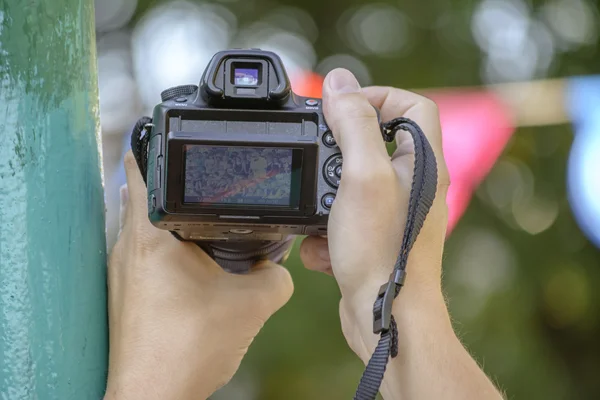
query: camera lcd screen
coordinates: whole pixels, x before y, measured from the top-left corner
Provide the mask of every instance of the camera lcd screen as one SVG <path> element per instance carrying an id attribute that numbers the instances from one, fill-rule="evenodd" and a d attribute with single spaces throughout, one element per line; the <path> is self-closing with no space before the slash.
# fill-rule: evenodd
<path id="1" fill-rule="evenodd" d="M 254 86 L 258 85 L 259 81 L 259 68 L 234 68 L 234 84 L 237 86 Z"/>
<path id="2" fill-rule="evenodd" d="M 298 207 L 302 157 L 302 149 L 272 147 L 226 146 L 203 145 L 184 145 L 185 168 L 184 203 L 280 206 L 293 208 Z"/>

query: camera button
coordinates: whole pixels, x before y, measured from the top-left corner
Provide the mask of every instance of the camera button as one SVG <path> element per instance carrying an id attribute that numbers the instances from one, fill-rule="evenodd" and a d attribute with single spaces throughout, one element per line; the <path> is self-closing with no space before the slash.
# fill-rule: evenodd
<path id="1" fill-rule="evenodd" d="M 161 94 L 161 98 L 163 102 L 164 102 L 182 97 L 191 95 L 198 90 L 198 86 L 194 85 L 181 85 L 164 90 Z"/>
<path id="2" fill-rule="evenodd" d="M 335 138 L 331 132 L 330 130 L 323 135 L 323 142 L 326 146 L 331 147 L 335 146 L 336 144 Z"/>
<path id="3" fill-rule="evenodd" d="M 253 230 L 249 229 L 230 229 L 229 232 L 233 234 L 235 234 L 244 235 L 253 233 Z"/>
<path id="4" fill-rule="evenodd" d="M 183 103 L 187 101 L 187 98 L 183 97 L 178 97 L 180 98 L 177 98 L 176 97 L 175 102 L 179 103 Z"/>
<path id="5" fill-rule="evenodd" d="M 327 159 L 323 167 L 323 171 L 324 177 L 327 183 L 334 188 L 338 188 L 340 183 L 341 169 L 343 160 L 341 154 L 335 154 Z"/>
<path id="6" fill-rule="evenodd" d="M 155 170 L 154 179 L 155 188 L 162 188 L 162 178 L 163 160 L 163 156 L 159 155 L 156 160 L 156 166 Z"/>
<path id="7" fill-rule="evenodd" d="M 335 194 L 331 193 L 326 193 L 322 198 L 322 204 L 326 209 L 330 209 L 335 199 Z"/>
<path id="8" fill-rule="evenodd" d="M 306 105 L 309 106 L 317 106 L 319 103 L 319 101 L 314 99 L 307 99 L 305 102 Z"/>
<path id="9" fill-rule="evenodd" d="M 156 198 L 154 194 L 151 194 L 149 198 L 148 199 L 148 209 L 149 213 L 153 213 L 155 211 L 156 205 Z"/>

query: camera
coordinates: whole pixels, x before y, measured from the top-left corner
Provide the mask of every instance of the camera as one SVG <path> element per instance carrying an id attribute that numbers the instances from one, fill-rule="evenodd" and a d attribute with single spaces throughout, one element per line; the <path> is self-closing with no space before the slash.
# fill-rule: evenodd
<path id="1" fill-rule="evenodd" d="M 221 51 L 212 58 L 203 74 L 199 85 L 186 85 L 167 89 L 161 95 L 163 101 L 154 108 L 147 155 L 148 214 L 153 225 L 176 233 L 181 239 L 199 242 L 264 242 L 283 241 L 291 235 L 326 235 L 328 216 L 339 186 L 343 162 L 342 155 L 324 118 L 320 99 L 301 97 L 292 92 L 290 82 L 281 59 L 274 53 L 258 49 Z"/>

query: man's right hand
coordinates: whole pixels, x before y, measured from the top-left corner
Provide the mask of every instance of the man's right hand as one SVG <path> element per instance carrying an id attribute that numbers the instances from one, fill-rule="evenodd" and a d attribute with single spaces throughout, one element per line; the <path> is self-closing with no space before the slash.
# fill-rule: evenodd
<path id="1" fill-rule="evenodd" d="M 376 87 L 362 89 L 348 70 L 336 69 L 326 77 L 323 87 L 324 114 L 345 159 L 340 186 L 329 217 L 328 238 L 307 237 L 301 245 L 301 256 L 306 267 L 334 275 L 341 290 L 340 314 L 343 332 L 350 346 L 366 364 L 380 338 L 372 332 L 373 315 L 372 308 L 380 286 L 387 281 L 397 258 L 403 236 L 414 169 L 414 146 L 409 132 L 400 131 L 397 135 L 397 149 L 392 158 L 388 156 L 373 106 L 379 107 L 383 121 L 403 116 L 414 120 L 425 133 L 436 155 L 438 171 L 438 185 L 436 197 L 429 214 L 409 257 L 405 287 L 394 303 L 393 312 L 399 327 L 399 355 L 389 363 L 381 391 L 386 400 L 401 398 L 435 399 L 440 398 L 500 398 L 499 393 L 464 349 L 453 332 L 441 289 L 441 264 L 447 221 L 446 193 L 449 186 L 449 175 L 443 158 L 440 122 L 436 106 L 431 100 L 400 89 Z M 431 373 L 435 378 L 436 384 L 431 384 Z"/>

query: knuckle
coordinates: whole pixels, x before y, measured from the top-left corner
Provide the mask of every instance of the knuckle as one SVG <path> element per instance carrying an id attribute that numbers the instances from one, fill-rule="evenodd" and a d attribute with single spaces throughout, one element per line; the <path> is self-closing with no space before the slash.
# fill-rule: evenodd
<path id="1" fill-rule="evenodd" d="M 311 251 L 310 244 L 305 241 L 309 238 L 306 239 L 301 243 L 299 251 L 300 258 L 301 258 L 303 262 L 307 262 L 311 260 Z"/>
<path id="2" fill-rule="evenodd" d="M 360 93 L 353 93 L 338 97 L 333 104 L 332 116 L 333 122 L 338 124 L 345 121 L 352 121 L 352 123 L 363 120 L 365 121 L 372 122 L 377 120 L 377 115 L 375 109 L 370 104 L 364 95 Z"/>
<path id="3" fill-rule="evenodd" d="M 264 307 L 273 311 L 279 308 L 288 301 L 292 294 L 294 289 L 292 278 L 288 270 L 282 267 L 281 267 L 274 271 L 271 283 L 272 289 L 268 290 L 263 293 L 261 301 Z"/>
<path id="4" fill-rule="evenodd" d="M 427 97 L 422 96 L 420 102 L 421 106 L 426 109 L 432 113 L 434 113 L 439 116 L 439 108 L 436 102 L 433 100 Z"/>
<path id="5" fill-rule="evenodd" d="M 342 177 L 342 184 L 347 184 L 355 187 L 361 190 L 379 190 L 379 188 L 388 188 L 392 185 L 396 184 L 398 179 L 395 171 L 390 163 L 378 162 L 374 162 L 367 165 L 356 166 L 349 164 L 344 166 L 344 171 Z"/>
<path id="6" fill-rule="evenodd" d="M 161 248 L 162 236 L 157 234 L 157 232 L 153 229 L 145 230 L 147 229 L 136 229 L 136 231 L 133 235 L 132 239 L 132 244 L 137 254 L 143 257 L 151 255 L 156 253 Z"/>
<path id="7" fill-rule="evenodd" d="M 363 117 L 369 117 L 376 118 L 376 113 L 374 108 L 370 104 L 365 96 L 361 93 L 350 93 L 340 97 L 337 103 L 341 109 L 354 113 L 358 116 Z"/>
<path id="8" fill-rule="evenodd" d="M 281 292 L 286 293 L 293 290 L 293 283 L 291 275 L 287 269 L 283 267 L 278 267 L 274 275 L 274 282 L 275 287 L 279 287 Z"/>

